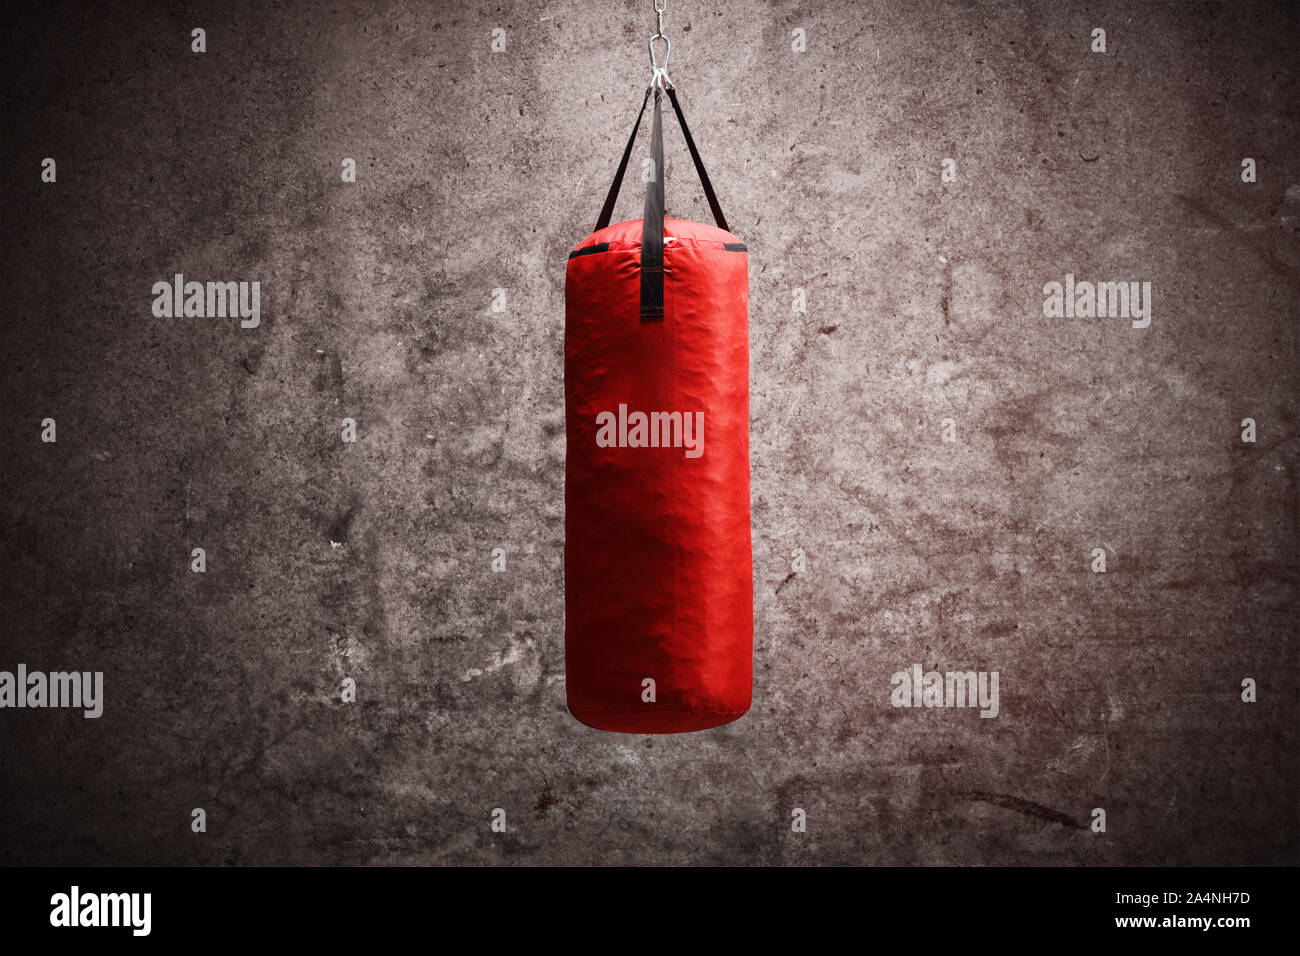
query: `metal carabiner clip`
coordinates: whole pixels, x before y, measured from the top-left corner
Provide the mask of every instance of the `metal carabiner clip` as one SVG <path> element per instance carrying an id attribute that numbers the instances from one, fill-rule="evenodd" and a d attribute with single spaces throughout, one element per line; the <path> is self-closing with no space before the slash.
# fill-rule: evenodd
<path id="1" fill-rule="evenodd" d="M 667 71 L 668 63 L 671 51 L 671 43 L 668 37 L 658 32 L 649 39 L 648 48 L 652 66 L 652 76 L 650 82 L 650 88 L 658 85 L 660 89 L 675 88 Z M 665 46 L 665 50 L 662 65 L 658 62 L 655 50 L 655 40 L 663 39 Z"/>

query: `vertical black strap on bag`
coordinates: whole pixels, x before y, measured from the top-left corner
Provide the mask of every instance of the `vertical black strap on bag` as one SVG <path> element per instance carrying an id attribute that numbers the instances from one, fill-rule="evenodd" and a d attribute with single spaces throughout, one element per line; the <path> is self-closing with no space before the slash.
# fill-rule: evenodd
<path id="1" fill-rule="evenodd" d="M 640 315 L 642 319 L 662 319 L 664 314 L 663 263 L 665 200 L 663 148 L 661 116 L 661 89 L 657 86 L 654 90 L 654 107 L 652 131 L 650 180 L 647 187 L 644 204 L 641 250 L 641 284 Z"/>
<path id="2" fill-rule="evenodd" d="M 653 320 L 662 319 L 664 314 L 663 256 L 664 242 L 665 195 L 661 108 L 662 87 L 657 85 L 647 89 L 640 111 L 594 231 L 606 228 L 609 224 L 638 130 L 652 91 L 654 95 L 651 150 L 652 173 L 646 192 L 642 229 L 640 314 L 642 319 Z M 669 85 L 666 90 L 677 117 L 716 224 L 725 232 L 729 229 L 673 88 Z"/>

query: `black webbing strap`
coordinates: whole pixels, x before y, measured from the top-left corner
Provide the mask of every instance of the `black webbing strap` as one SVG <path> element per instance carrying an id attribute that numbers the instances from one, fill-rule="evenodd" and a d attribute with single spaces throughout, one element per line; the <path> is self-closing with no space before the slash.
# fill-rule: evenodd
<path id="1" fill-rule="evenodd" d="M 651 177 L 646 190 L 643 216 L 640 269 L 641 275 L 640 314 L 642 319 L 662 319 L 664 315 L 663 252 L 664 242 L 665 192 L 661 108 L 661 88 L 655 87 L 654 92 L 654 105 L 651 148 Z"/>
<path id="2" fill-rule="evenodd" d="M 637 133 L 649 99 L 650 90 L 648 87 L 635 124 L 626 146 L 619 166 L 599 217 L 594 231 L 598 231 L 609 225 L 617 198 Z"/>
<path id="3" fill-rule="evenodd" d="M 717 198 L 695 144 L 673 88 L 669 87 L 667 91 L 669 99 L 674 109 L 702 185 L 713 216 L 718 227 L 725 231 L 730 231 L 719 205 Z"/>
<path id="4" fill-rule="evenodd" d="M 661 88 L 654 86 L 654 107 L 651 150 L 652 178 L 648 184 L 643 215 L 641 269 L 641 318 L 660 319 L 664 316 L 663 266 L 665 200 L 661 108 Z M 667 88 L 668 96 L 677 117 L 716 224 L 725 231 L 730 231 L 676 96 L 674 88 Z M 640 111 L 596 225 L 596 232 L 609 225 L 617 198 L 635 140 L 650 97 L 651 89 L 647 89 Z"/>

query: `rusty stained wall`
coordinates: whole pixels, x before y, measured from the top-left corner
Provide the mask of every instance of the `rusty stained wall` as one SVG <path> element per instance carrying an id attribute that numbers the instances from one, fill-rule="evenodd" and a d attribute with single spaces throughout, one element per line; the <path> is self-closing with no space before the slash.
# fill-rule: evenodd
<path id="1" fill-rule="evenodd" d="M 671 68 L 734 231 L 750 245 L 756 703 L 740 722 L 698 735 L 651 739 L 592 732 L 566 714 L 563 695 L 563 284 L 566 253 L 590 231 L 647 79 L 648 3 L 144 5 L 141 9 L 49 5 L 7 31 L 4 156 L 4 667 L 104 670 L 105 716 L 23 710 L 0 714 L 0 856 L 5 862 L 1171 864 L 1297 862 L 1297 229 L 1300 217 L 1295 7 L 1250 4 L 670 3 Z M 890 677 L 912 665 L 1000 672 L 1001 713 L 892 708 Z M 153 317 L 151 286 L 175 275 L 262 283 L 262 324 Z M 1153 320 L 1044 318 L 1042 288 L 1065 277 L 1153 283 Z M 669 214 L 709 216 L 672 119 L 667 120 Z M 507 548 L 507 573 L 490 573 L 489 549 Z M 40 183 L 43 157 L 57 158 L 57 184 Z M 43 418 L 57 419 L 57 444 L 38 441 Z M 338 701 L 343 677 L 358 681 L 357 703 Z M 1107 29 L 1107 53 L 1089 52 L 1093 27 Z M 807 809 L 808 833 L 789 832 L 794 807 Z M 341 418 L 358 421 L 357 443 L 340 442 Z M 197 546 L 208 551 L 206 575 L 187 570 Z M 1242 678 L 1258 681 L 1258 703 L 1240 701 Z M 189 51 L 194 26 L 207 30 L 207 53 Z M 1242 157 L 1256 159 L 1258 183 L 1241 182 Z M 340 181 L 342 158 L 357 159 L 357 183 Z M 190 832 L 192 808 L 207 810 L 207 833 Z M 1089 829 L 1093 807 L 1107 810 L 1106 834 Z M 494 807 L 507 810 L 506 834 L 487 826 Z M 640 215 L 629 188 L 615 219 Z M 1257 420 L 1258 442 L 1240 441 L 1244 417 Z M 793 549 L 805 549 L 809 570 L 791 575 Z M 1096 547 L 1107 551 L 1107 574 L 1089 571 Z"/>

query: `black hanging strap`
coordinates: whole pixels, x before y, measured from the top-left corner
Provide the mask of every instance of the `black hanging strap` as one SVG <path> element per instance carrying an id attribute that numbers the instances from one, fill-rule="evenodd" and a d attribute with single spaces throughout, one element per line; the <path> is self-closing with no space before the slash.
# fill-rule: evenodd
<path id="1" fill-rule="evenodd" d="M 648 87 L 635 124 L 624 151 L 621 161 L 599 217 L 594 231 L 598 231 L 609 225 L 617 198 L 637 133 L 649 99 L 650 90 Z"/>
<path id="2" fill-rule="evenodd" d="M 641 287 L 640 311 L 642 319 L 662 319 L 664 314 L 663 265 L 665 201 L 661 108 L 661 94 L 663 87 L 656 86 L 647 89 L 640 111 L 596 225 L 596 231 L 609 226 L 630 155 L 653 88 L 654 96 L 651 153 L 653 176 L 647 186 L 642 224 Z M 724 231 L 730 231 L 673 88 L 667 86 L 667 93 L 682 130 L 716 224 Z"/>
<path id="3" fill-rule="evenodd" d="M 640 314 L 642 319 L 662 319 L 664 315 L 663 252 L 664 242 L 665 192 L 661 108 L 661 88 L 655 87 L 654 92 L 654 105 L 651 150 L 651 176 L 646 192 L 642 225 Z"/>
<path id="4" fill-rule="evenodd" d="M 718 227 L 725 231 L 730 231 L 721 209 L 707 173 L 679 104 L 674 88 L 669 87 L 667 92 L 683 133 L 713 216 Z"/>

